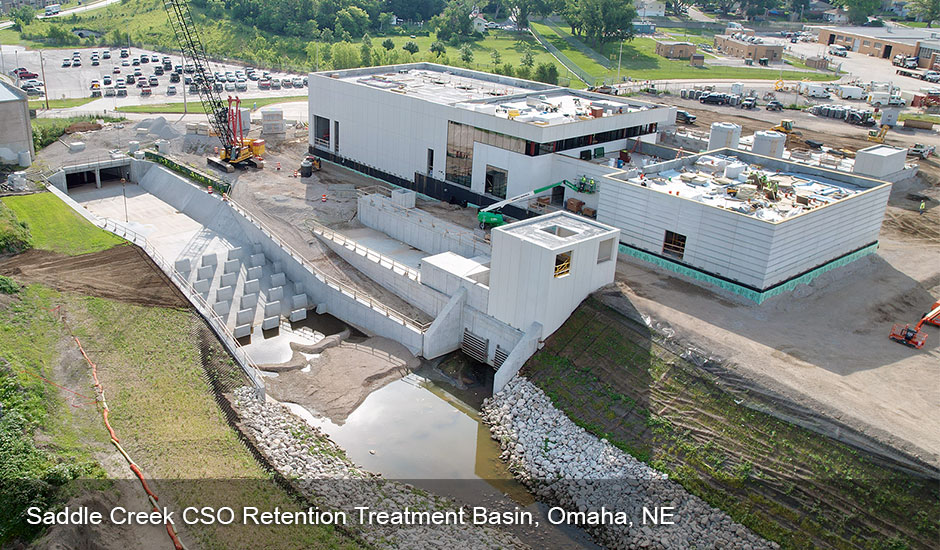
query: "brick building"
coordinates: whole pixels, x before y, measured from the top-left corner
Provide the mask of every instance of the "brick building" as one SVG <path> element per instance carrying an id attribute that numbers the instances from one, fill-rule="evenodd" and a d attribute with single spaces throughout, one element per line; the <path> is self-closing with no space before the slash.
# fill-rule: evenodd
<path id="1" fill-rule="evenodd" d="M 696 46 L 690 42 L 667 41 L 657 41 L 655 50 L 656 54 L 669 59 L 689 59 L 696 52 Z"/>
<path id="2" fill-rule="evenodd" d="M 907 56 L 921 56 L 920 65 L 925 68 L 930 63 L 930 55 L 938 46 L 937 41 L 940 37 L 937 30 L 899 27 L 823 27 L 819 29 L 818 43 L 825 45 L 837 44 L 843 46 L 850 51 L 881 58 L 890 59 L 899 54 Z"/>
<path id="3" fill-rule="evenodd" d="M 783 51 L 784 45 L 758 43 L 737 39 L 728 35 L 720 35 L 715 37 L 714 42 L 714 46 L 718 51 L 727 55 L 748 59 L 758 60 L 762 58 L 766 58 L 772 62 L 778 62 L 782 60 Z"/>

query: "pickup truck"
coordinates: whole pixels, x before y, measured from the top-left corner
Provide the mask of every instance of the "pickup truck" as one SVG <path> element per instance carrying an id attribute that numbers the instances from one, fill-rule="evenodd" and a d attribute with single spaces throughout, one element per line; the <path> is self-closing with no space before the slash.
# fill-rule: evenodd
<path id="1" fill-rule="evenodd" d="M 922 159 L 927 159 L 935 151 L 935 147 L 917 143 L 909 148 L 907 154 L 909 156 L 914 156 L 918 157 Z"/>
<path id="2" fill-rule="evenodd" d="M 741 104 L 741 109 L 755 109 L 757 106 L 757 98 L 749 97 L 744 99 Z"/>
<path id="3" fill-rule="evenodd" d="M 694 124 L 696 120 L 697 116 L 683 110 L 678 110 L 677 113 L 676 120 L 679 122 L 683 122 L 689 124 Z"/>

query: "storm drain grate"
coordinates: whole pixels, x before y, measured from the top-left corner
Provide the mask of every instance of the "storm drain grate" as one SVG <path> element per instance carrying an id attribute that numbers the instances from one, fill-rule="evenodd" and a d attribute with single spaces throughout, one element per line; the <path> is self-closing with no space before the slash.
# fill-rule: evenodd
<path id="1" fill-rule="evenodd" d="M 465 329 L 464 332 L 462 346 L 462 350 L 469 356 L 481 362 L 485 363 L 487 362 L 488 348 L 488 340 L 480 337 L 472 333 Z"/>
<path id="2" fill-rule="evenodd" d="M 508 358 L 509 352 L 497 345 L 495 350 L 494 359 L 494 367 L 500 368 L 507 358 Z"/>

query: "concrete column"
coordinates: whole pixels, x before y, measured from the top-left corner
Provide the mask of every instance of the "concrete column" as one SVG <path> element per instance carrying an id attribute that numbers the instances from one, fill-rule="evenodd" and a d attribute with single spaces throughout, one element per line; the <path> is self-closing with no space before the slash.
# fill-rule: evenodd
<path id="1" fill-rule="evenodd" d="M 96 189 L 97 188 L 101 189 L 101 186 L 100 169 L 96 168 L 94 172 L 95 176 Z"/>

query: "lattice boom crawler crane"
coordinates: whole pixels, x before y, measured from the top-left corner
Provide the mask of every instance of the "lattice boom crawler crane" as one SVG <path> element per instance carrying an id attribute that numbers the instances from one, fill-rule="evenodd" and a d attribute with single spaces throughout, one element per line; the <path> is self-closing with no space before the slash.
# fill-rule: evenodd
<path id="1" fill-rule="evenodd" d="M 238 98 L 229 97 L 226 105 L 212 86 L 211 72 L 205 51 L 195 27 L 189 7 L 187 2 L 179 0 L 165 0 L 164 4 L 172 27 L 183 54 L 191 60 L 194 70 L 193 81 L 212 129 L 219 138 L 222 144 L 218 158 L 207 158 L 208 163 L 227 172 L 233 172 L 235 167 L 253 166 L 257 168 L 263 168 L 263 158 L 265 147 L 263 140 L 249 140 L 243 135 L 240 102 Z"/>

